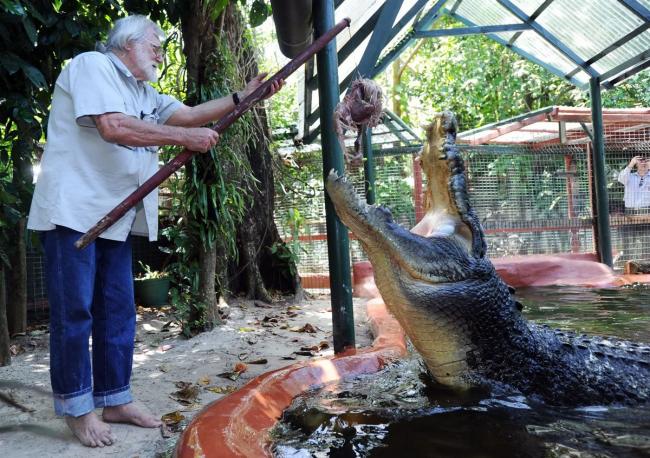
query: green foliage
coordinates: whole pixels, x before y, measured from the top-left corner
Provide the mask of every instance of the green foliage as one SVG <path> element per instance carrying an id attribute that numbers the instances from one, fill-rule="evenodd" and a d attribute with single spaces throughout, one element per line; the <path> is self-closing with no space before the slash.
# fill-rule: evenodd
<path id="1" fill-rule="evenodd" d="M 250 10 L 249 15 L 249 20 L 251 27 L 256 27 L 260 25 L 270 16 L 272 12 L 270 4 L 263 0 L 253 0 Z"/>
<path id="2" fill-rule="evenodd" d="M 170 275 L 164 270 L 153 270 L 148 264 L 144 264 L 142 261 L 138 261 L 139 267 L 141 271 L 140 273 L 136 275 L 136 279 L 143 279 L 141 280 L 150 279 L 154 279 L 165 278 Z"/>
<path id="3" fill-rule="evenodd" d="M 176 259 L 167 269 L 173 274 L 176 287 L 172 296 L 172 303 L 185 332 L 190 333 L 209 324 L 203 322 L 207 308 L 200 295 L 200 277 L 199 250 L 208 250 L 216 247 L 218 253 L 225 257 L 224 262 L 236 261 L 238 254 L 236 234 L 243 217 L 250 205 L 250 195 L 255 183 L 244 150 L 252 134 L 252 118 L 250 114 L 245 114 L 222 134 L 218 145 L 206 154 L 195 155 L 186 167 L 182 176 L 178 175 L 168 182 L 169 189 L 172 195 L 172 208 L 164 225 L 163 233 L 173 246 L 172 251 Z M 238 66 L 245 48 L 244 43 L 239 49 L 230 49 L 227 44 L 226 34 L 215 35 L 216 47 L 205 62 L 204 79 L 199 87 L 189 87 L 187 98 L 197 104 L 225 96 L 242 87 L 243 81 L 241 70 Z M 180 54 L 181 45 L 170 43 L 169 47 L 174 53 L 170 55 L 169 70 L 160 84 L 164 88 L 187 86 Z M 225 285 L 218 285 L 220 291 L 225 294 Z"/>
<path id="4" fill-rule="evenodd" d="M 644 107 L 650 106 L 650 71 L 645 70 L 619 84 L 614 89 L 602 92 L 602 98 L 603 106 L 607 108 Z"/>
<path id="5" fill-rule="evenodd" d="M 26 216 L 33 191 L 31 166 L 36 160 L 40 149 L 38 145 L 45 137 L 45 126 L 55 80 L 66 60 L 83 51 L 93 49 L 95 42 L 103 37 L 112 20 L 123 13 L 117 1 L 100 2 L 94 5 L 74 0 L 47 1 L 3 0 L 0 4 L 0 83 L 3 89 L 0 99 L 0 157 L 3 167 L 0 182 L 0 193 L 4 208 L 0 216 L 0 241 L 3 260 L 16 244 L 11 242 L 11 238 L 16 236 L 13 231 L 17 218 Z"/>

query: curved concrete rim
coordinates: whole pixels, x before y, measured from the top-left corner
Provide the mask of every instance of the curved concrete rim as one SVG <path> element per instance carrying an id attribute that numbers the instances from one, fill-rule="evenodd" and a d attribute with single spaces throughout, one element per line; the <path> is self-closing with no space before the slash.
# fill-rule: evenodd
<path id="1" fill-rule="evenodd" d="M 360 350 L 351 350 L 335 356 L 296 364 L 263 374 L 252 380 L 239 390 L 206 406 L 187 427 L 177 444 L 175 455 L 180 458 L 201 457 L 258 457 L 271 456 L 269 432 L 295 397 L 310 388 L 354 376 L 376 372 L 392 361 L 406 356 L 406 340 L 402 328 L 387 310 L 372 281 L 368 292 L 373 296 L 366 304 L 369 322 L 373 335 L 377 336 L 371 347 Z M 589 287 L 610 287 L 639 282 L 650 283 L 650 275 L 616 275 L 600 263 L 582 259 L 578 256 L 537 255 L 535 256 L 509 259 L 496 263 L 500 275 L 508 282 L 518 287 L 524 286 L 573 285 Z M 372 267 L 365 266 L 363 278 L 369 282 L 372 277 Z"/>
<path id="2" fill-rule="evenodd" d="M 271 456 L 269 432 L 279 419 L 282 413 L 296 396 L 313 387 L 363 374 L 374 373 L 390 362 L 407 355 L 405 335 L 400 325 L 389 313 L 380 297 L 367 301 L 368 319 L 375 339 L 371 347 L 359 350 L 351 350 L 334 356 L 296 364 L 260 375 L 239 390 L 208 405 L 194 418 L 183 433 L 176 447 L 175 456 L 180 458 L 199 457 L 254 457 Z"/>

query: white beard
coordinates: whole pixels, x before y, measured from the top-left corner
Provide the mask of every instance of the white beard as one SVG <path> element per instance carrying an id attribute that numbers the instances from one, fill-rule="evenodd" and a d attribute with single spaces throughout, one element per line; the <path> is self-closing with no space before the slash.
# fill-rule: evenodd
<path id="1" fill-rule="evenodd" d="M 148 50 L 145 50 L 143 46 L 138 46 L 135 50 L 136 64 L 144 76 L 146 81 L 154 82 L 154 83 L 158 81 L 158 70 L 156 62 L 152 60 L 148 55 Z"/>

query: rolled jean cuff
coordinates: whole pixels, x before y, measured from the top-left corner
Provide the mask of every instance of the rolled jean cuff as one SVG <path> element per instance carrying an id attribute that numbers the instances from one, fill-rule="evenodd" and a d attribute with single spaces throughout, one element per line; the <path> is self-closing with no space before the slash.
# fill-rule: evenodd
<path id="1" fill-rule="evenodd" d="M 94 405 L 97 408 L 115 406 L 127 404 L 133 401 L 133 398 L 130 391 L 130 386 L 128 385 L 122 388 L 101 393 L 93 393 Z"/>
<path id="2" fill-rule="evenodd" d="M 94 410 L 95 406 L 92 393 L 90 389 L 88 389 L 77 393 L 65 395 L 54 394 L 54 409 L 57 416 L 69 416 L 78 417 L 86 414 Z"/>

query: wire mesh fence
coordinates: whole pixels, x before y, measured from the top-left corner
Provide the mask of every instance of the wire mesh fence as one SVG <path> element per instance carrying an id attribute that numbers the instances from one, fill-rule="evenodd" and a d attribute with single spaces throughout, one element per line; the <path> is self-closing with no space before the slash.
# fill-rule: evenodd
<path id="1" fill-rule="evenodd" d="M 594 206 L 595 202 L 591 153 L 592 144 L 581 136 L 568 136 L 564 144 L 536 143 L 503 146 L 493 145 L 459 145 L 466 164 L 471 203 L 480 219 L 487 237 L 488 255 L 493 258 L 517 255 L 565 253 L 592 253 L 596 251 Z M 622 270 L 627 260 L 650 259 L 650 177 L 636 193 L 648 193 L 648 205 L 632 210 L 625 207 L 625 185 L 619 181 L 619 174 L 634 156 L 650 157 L 650 129 L 626 129 L 619 124 L 616 129 L 606 128 L 606 174 L 609 199 L 609 214 L 615 270 Z M 292 192 L 278 194 L 276 213 L 281 233 L 285 239 L 300 238 L 299 271 L 307 286 L 326 288 L 328 268 L 321 158 L 320 151 L 300 155 L 299 160 L 303 165 L 303 173 L 310 174 L 311 196 L 308 201 Z M 417 208 L 421 200 L 418 193 L 419 166 L 414 153 L 381 156 L 381 150 L 376 150 L 376 202 L 390 208 L 396 221 L 410 228 L 416 223 Z M 347 165 L 346 171 L 359 195 L 365 196 L 362 165 Z M 295 209 L 304 216 L 298 229 L 288 230 L 285 216 Z M 355 262 L 367 259 L 351 234 L 351 261 Z M 322 284 L 314 285 L 308 278 L 317 274 Z"/>

